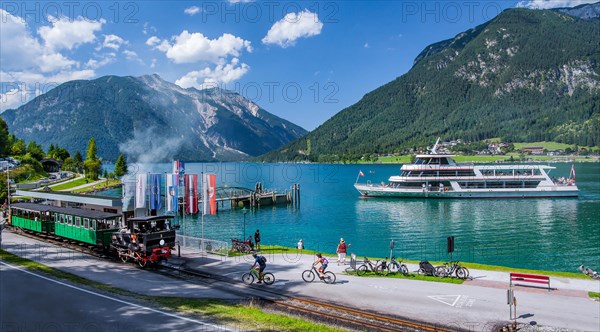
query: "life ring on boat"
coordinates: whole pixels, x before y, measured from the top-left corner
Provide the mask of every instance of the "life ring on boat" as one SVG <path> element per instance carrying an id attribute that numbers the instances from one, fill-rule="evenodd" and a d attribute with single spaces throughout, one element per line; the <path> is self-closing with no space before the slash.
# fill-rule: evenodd
<path id="1" fill-rule="evenodd" d="M 444 188 L 445 193 L 446 192 L 450 189 L 446 186 Z"/>

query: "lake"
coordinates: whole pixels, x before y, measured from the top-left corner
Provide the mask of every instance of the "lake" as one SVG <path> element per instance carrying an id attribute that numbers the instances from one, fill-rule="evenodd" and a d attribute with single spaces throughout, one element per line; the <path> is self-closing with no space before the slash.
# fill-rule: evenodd
<path id="1" fill-rule="evenodd" d="M 349 250 L 360 256 L 386 257 L 390 252 L 390 240 L 395 240 L 394 256 L 415 260 L 447 260 L 446 243 L 447 236 L 455 236 L 455 251 L 452 258 L 464 261 L 512 267 L 575 272 L 581 264 L 600 270 L 600 163 L 576 163 L 577 184 L 581 191 L 579 198 L 543 199 L 473 199 L 469 200 L 433 199 L 398 199 L 360 198 L 353 185 L 360 170 L 365 174 L 359 181 L 386 182 L 389 176 L 399 174 L 400 165 L 385 164 L 363 165 L 236 163 L 187 163 L 186 173 L 217 173 L 217 187 L 234 186 L 252 188 L 261 181 L 266 189 L 289 190 L 295 182 L 301 185 L 301 199 L 299 208 L 283 205 L 249 210 L 245 217 L 241 210 L 221 209 L 217 216 L 205 216 L 204 229 L 206 237 L 225 241 L 253 234 L 256 229 L 260 229 L 263 244 L 294 246 L 302 238 L 306 248 L 334 253 L 341 236 L 351 245 Z M 201 236 L 201 224 L 199 216 L 192 218 L 187 215 L 180 230 L 188 235 Z M 557 163 L 550 175 L 555 177 L 568 176 L 571 168 L 571 163 Z M 143 171 L 170 172 L 171 164 L 153 164 L 142 167 Z"/>

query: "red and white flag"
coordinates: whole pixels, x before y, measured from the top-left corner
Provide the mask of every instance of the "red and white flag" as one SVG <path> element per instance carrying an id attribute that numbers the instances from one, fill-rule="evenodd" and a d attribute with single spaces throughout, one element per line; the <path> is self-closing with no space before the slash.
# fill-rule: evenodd
<path id="1" fill-rule="evenodd" d="M 202 196 L 203 204 L 203 215 L 215 215 L 217 210 L 216 193 L 216 174 L 203 174 L 203 190 Z"/>
<path id="2" fill-rule="evenodd" d="M 574 164 L 572 164 L 572 166 L 570 176 L 572 176 L 572 179 L 575 179 L 576 177 L 574 166 Z"/>
<path id="3" fill-rule="evenodd" d="M 198 205 L 198 174 L 185 174 L 185 194 L 186 212 L 192 214 L 196 214 L 199 212 Z"/>
<path id="4" fill-rule="evenodd" d="M 359 176 L 362 177 L 364 177 L 364 173 L 360 170 L 359 172 Z"/>

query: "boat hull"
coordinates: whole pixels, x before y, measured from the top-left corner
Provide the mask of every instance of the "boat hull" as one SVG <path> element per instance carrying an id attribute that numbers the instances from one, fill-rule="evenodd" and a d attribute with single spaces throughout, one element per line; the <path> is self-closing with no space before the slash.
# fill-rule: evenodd
<path id="1" fill-rule="evenodd" d="M 436 191 L 401 189 L 378 186 L 370 185 L 355 184 L 355 188 L 359 191 L 362 196 L 371 197 L 409 198 L 456 198 L 460 199 L 481 198 L 542 198 L 565 197 L 578 197 L 578 190 L 576 186 L 566 187 L 558 187 L 560 186 L 545 188 L 523 189 L 490 190 L 488 189 L 467 189 L 459 191 Z"/>

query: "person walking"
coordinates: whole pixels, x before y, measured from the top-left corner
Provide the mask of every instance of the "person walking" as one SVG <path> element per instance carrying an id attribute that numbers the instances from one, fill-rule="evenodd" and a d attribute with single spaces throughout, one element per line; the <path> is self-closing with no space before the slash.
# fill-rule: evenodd
<path id="1" fill-rule="evenodd" d="M 257 229 L 254 235 L 255 244 L 256 250 L 260 250 L 260 233 L 259 229 Z"/>
<path id="2" fill-rule="evenodd" d="M 342 238 L 340 238 L 340 242 L 338 245 L 337 250 L 338 258 L 337 262 L 339 266 L 341 264 L 345 265 L 345 261 L 347 252 L 347 248 L 351 245 L 350 244 L 346 244 L 344 239 Z"/>

